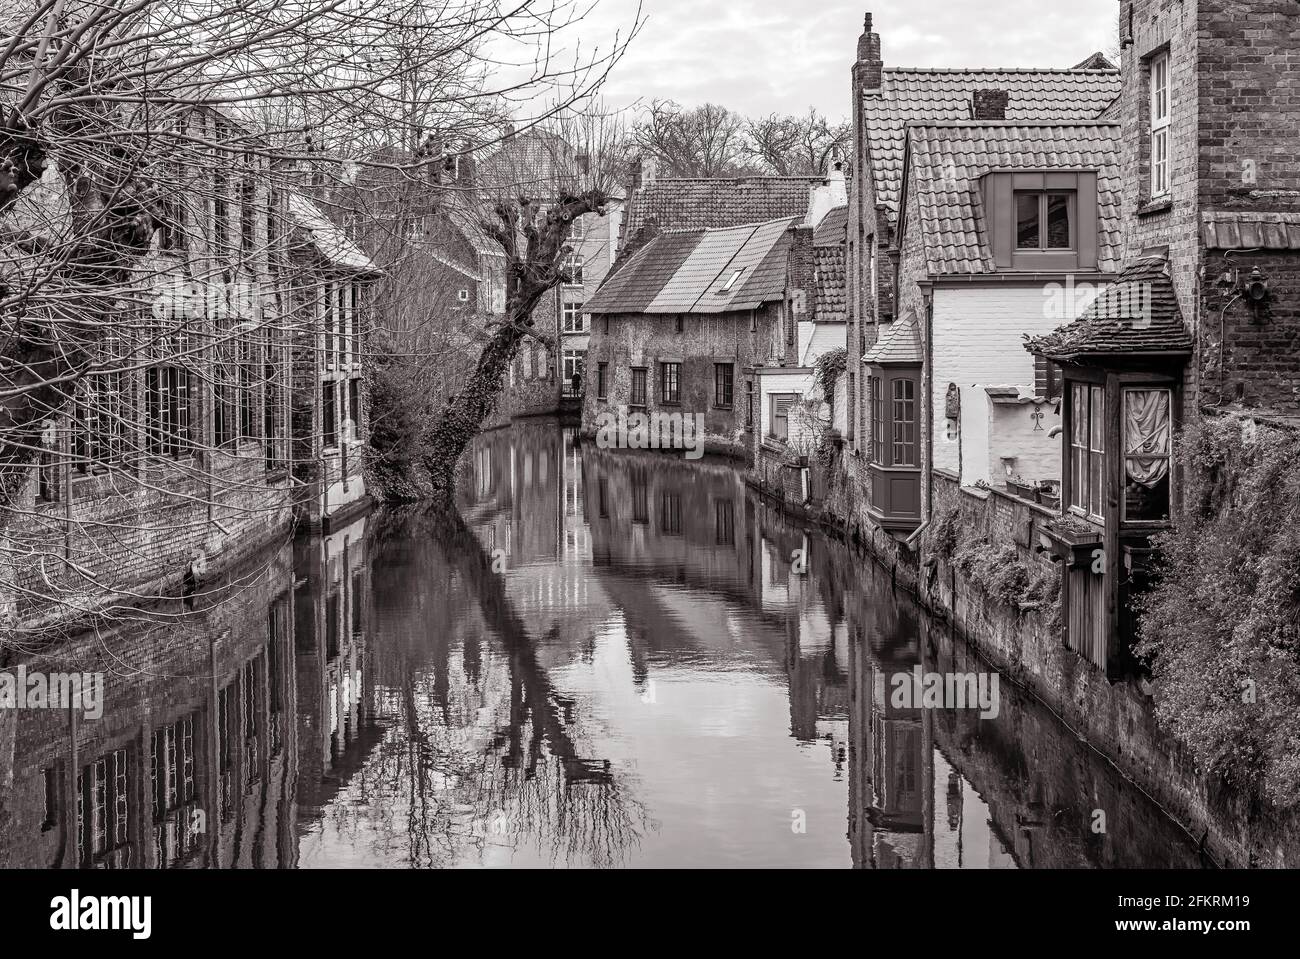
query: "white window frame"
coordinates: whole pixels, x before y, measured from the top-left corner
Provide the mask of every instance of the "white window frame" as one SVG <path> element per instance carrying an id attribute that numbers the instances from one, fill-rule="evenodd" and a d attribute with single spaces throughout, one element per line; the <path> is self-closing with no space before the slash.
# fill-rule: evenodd
<path id="1" fill-rule="evenodd" d="M 575 253 L 570 253 L 565 261 L 564 268 L 565 273 L 574 278 L 564 284 L 567 286 L 574 287 L 580 287 L 584 286 L 583 271 L 584 262 L 582 257 Z"/>
<path id="2" fill-rule="evenodd" d="M 562 305 L 562 333 L 581 333 L 586 331 L 586 324 L 582 308 L 584 304 L 580 302 L 567 302 Z"/>
<path id="3" fill-rule="evenodd" d="M 1170 154 L 1171 134 L 1170 56 L 1168 51 L 1163 51 L 1150 59 L 1147 66 L 1150 95 L 1149 139 L 1150 145 L 1151 198 L 1167 197 L 1170 192 L 1171 170 L 1171 158 Z"/>

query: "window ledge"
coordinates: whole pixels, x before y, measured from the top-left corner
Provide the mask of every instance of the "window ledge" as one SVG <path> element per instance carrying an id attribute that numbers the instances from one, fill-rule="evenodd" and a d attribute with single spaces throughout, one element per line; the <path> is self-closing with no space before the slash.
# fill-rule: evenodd
<path id="1" fill-rule="evenodd" d="M 1136 216 L 1146 216 L 1166 212 L 1172 209 L 1173 203 L 1171 197 L 1167 196 L 1159 198 L 1148 200 L 1137 207 Z"/>

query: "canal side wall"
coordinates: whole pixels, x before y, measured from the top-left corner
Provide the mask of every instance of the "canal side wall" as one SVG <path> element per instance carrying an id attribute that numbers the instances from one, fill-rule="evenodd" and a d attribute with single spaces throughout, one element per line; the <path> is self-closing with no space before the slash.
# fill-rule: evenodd
<path id="1" fill-rule="evenodd" d="M 795 515 L 833 530 L 888 568 L 895 586 L 910 591 L 927 611 L 945 621 L 1005 678 L 1034 694 L 1070 728 L 1201 841 L 1207 861 L 1234 866 L 1293 867 L 1300 865 L 1300 816 L 1265 808 L 1263 804 L 1198 771 L 1185 747 L 1157 725 L 1152 700 L 1135 677 L 1113 682 L 1065 645 L 1057 592 L 1051 582 L 1059 577 L 1046 553 L 1035 552 L 1038 528 L 1054 514 L 996 489 L 961 488 L 954 477 L 936 469 L 931 477 L 932 516 L 909 546 L 872 524 L 850 475 L 859 462 L 849 456 L 842 467 L 823 472 L 813 487 L 828 490 L 824 500 L 802 505 L 779 484 L 763 482 L 752 472 L 746 482 Z M 1000 555 L 1010 544 L 1040 597 L 1011 605 L 986 593 L 971 575 L 969 557 L 981 548 L 981 539 Z M 957 544 L 939 542 L 950 534 L 939 518 L 949 515 L 958 534 Z M 1097 808 L 1107 813 L 1101 796 Z"/>

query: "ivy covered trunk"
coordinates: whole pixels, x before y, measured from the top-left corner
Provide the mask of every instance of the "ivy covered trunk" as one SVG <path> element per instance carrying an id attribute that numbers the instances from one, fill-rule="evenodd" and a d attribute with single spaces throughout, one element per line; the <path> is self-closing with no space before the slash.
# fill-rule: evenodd
<path id="1" fill-rule="evenodd" d="M 602 190 L 591 190 L 578 195 L 565 195 L 543 214 L 539 202 L 522 197 L 516 201 L 496 204 L 496 221 L 484 224 L 485 230 L 501 245 L 507 256 L 507 313 L 491 336 L 464 388 L 450 399 L 424 434 L 424 460 L 434 497 L 449 507 L 454 499 L 456 467 L 462 455 L 495 408 L 507 374 L 524 338 L 531 336 L 543 342 L 552 353 L 558 344 L 533 330 L 533 312 L 543 296 L 569 277 L 562 268 L 562 260 L 572 249 L 566 244 L 574 218 L 593 212 L 603 215 L 607 196 Z"/>

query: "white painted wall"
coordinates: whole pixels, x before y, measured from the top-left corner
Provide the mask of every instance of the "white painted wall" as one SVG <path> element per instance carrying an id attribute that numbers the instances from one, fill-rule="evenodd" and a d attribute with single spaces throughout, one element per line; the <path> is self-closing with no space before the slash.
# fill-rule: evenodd
<path id="1" fill-rule="evenodd" d="M 976 285 L 957 288 L 939 288 L 934 291 L 932 331 L 931 428 L 933 432 L 933 467 L 959 473 L 965 486 L 979 479 L 1000 483 L 1005 476 L 989 477 L 987 463 L 998 463 L 1005 440 L 998 435 L 998 423 L 1015 424 L 1017 434 L 1019 422 L 1010 417 L 992 418 L 985 386 L 1017 386 L 1032 394 L 1034 383 L 1033 357 L 1023 349 L 1023 335 L 1040 336 L 1073 319 L 1088 306 L 1098 289 L 1081 284 L 1071 291 L 1059 283 L 1030 286 Z M 960 443 L 944 415 L 947 384 L 956 383 L 961 393 Z M 1045 416 L 1044 431 L 1056 422 Z"/>

